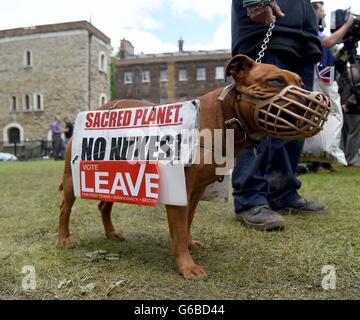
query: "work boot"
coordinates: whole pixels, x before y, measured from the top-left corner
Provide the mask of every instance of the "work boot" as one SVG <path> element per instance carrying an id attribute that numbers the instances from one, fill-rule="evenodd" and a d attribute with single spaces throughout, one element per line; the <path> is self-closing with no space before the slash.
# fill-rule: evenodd
<path id="1" fill-rule="evenodd" d="M 284 214 L 316 214 L 325 213 L 328 209 L 328 207 L 324 204 L 320 202 L 309 200 L 303 199 L 305 198 L 301 198 L 298 200 L 293 204 L 284 208 L 282 208 L 278 211 Z"/>
<path id="2" fill-rule="evenodd" d="M 268 231 L 276 229 L 279 230 L 283 229 L 285 226 L 284 220 L 282 216 L 276 212 L 272 210 L 269 206 L 265 205 L 257 206 L 250 209 L 236 213 L 236 219 L 242 222 L 246 226 L 253 229 L 261 231 Z"/>

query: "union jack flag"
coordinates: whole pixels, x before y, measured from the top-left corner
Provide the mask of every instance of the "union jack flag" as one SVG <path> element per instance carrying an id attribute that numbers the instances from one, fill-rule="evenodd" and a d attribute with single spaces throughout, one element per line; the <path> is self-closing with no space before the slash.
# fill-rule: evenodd
<path id="1" fill-rule="evenodd" d="M 324 84 L 331 85 L 333 82 L 335 78 L 335 68 L 332 66 L 316 66 L 315 68 L 315 72 L 317 79 L 322 81 Z"/>

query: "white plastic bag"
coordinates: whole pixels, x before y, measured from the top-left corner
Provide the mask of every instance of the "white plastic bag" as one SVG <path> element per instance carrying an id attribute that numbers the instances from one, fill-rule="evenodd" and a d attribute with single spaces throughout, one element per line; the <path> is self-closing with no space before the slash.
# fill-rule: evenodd
<path id="1" fill-rule="evenodd" d="M 327 95 L 332 100 L 332 109 L 328 118 L 328 120 L 324 125 L 323 130 L 315 136 L 310 138 L 305 139 L 305 142 L 301 159 L 303 161 L 312 161 L 323 162 L 338 163 L 343 165 L 347 165 L 344 153 L 340 148 L 341 133 L 343 125 L 343 116 L 341 106 L 340 97 L 338 93 L 338 85 L 335 80 L 329 84 L 325 84 L 322 80 L 315 77 L 314 86 L 314 91 L 319 91 Z"/>

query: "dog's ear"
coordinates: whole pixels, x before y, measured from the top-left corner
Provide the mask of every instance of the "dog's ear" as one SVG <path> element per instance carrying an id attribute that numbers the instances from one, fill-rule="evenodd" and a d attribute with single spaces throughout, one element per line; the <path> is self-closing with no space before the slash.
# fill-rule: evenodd
<path id="1" fill-rule="evenodd" d="M 239 76 L 239 73 L 244 73 L 250 70 L 255 65 L 255 61 L 248 57 L 249 56 L 239 54 L 239 55 L 234 56 L 229 62 L 226 68 L 226 75 L 227 77 L 232 76 L 235 81 L 238 76 Z"/>

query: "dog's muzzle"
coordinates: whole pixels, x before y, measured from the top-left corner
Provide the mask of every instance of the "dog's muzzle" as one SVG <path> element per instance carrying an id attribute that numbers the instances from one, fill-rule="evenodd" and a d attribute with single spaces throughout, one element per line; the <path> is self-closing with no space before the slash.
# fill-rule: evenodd
<path id="1" fill-rule="evenodd" d="M 265 100 L 261 99 L 257 99 L 245 95 L 241 95 L 241 100 L 249 102 L 255 105 L 254 117 L 255 123 L 261 131 L 265 131 L 269 135 L 278 138 L 289 140 L 293 140 L 302 139 L 313 136 L 320 132 L 329 115 L 331 108 L 331 102 L 327 96 L 319 92 L 314 92 L 308 91 L 296 86 L 288 86 L 281 92 Z"/>

